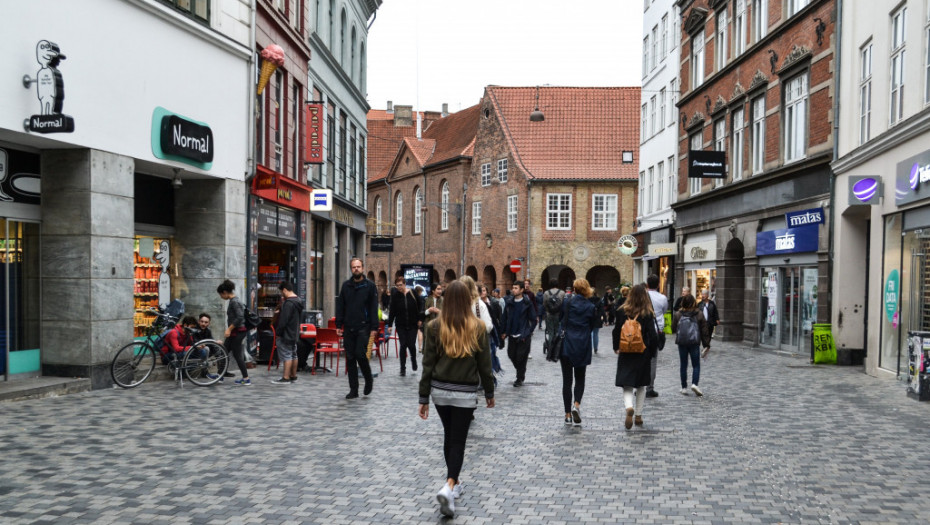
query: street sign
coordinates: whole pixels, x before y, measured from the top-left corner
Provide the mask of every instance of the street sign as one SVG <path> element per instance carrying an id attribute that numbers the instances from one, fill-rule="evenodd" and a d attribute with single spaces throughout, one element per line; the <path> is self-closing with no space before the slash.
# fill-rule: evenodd
<path id="1" fill-rule="evenodd" d="M 510 271 L 515 274 L 519 273 L 522 269 L 522 265 L 520 261 L 516 259 L 515 259 L 510 262 Z"/>
<path id="2" fill-rule="evenodd" d="M 310 211 L 332 211 L 333 207 L 333 197 L 332 190 L 326 189 L 313 189 L 311 194 Z"/>

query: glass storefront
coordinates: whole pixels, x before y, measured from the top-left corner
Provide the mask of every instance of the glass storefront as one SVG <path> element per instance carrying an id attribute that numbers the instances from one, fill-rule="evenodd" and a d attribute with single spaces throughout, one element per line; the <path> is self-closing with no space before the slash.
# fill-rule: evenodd
<path id="1" fill-rule="evenodd" d="M 812 325 L 817 320 L 818 272 L 817 267 L 791 266 L 763 267 L 761 271 L 760 324 L 762 328 L 760 335 L 760 345 L 787 350 L 801 354 L 809 353 Z"/>
<path id="2" fill-rule="evenodd" d="M 702 268 L 704 269 L 685 270 L 685 281 L 682 285 L 691 287 L 691 293 L 696 299 L 700 300 L 700 294 L 702 290 L 707 289 L 709 290 L 711 300 L 715 300 L 716 294 L 716 268 Z"/>
<path id="3" fill-rule="evenodd" d="M 14 375 L 24 377 L 38 376 L 41 369 L 40 344 L 40 305 L 39 244 L 40 224 L 0 218 L 0 377 L 7 379 Z"/>
<path id="4" fill-rule="evenodd" d="M 884 271 L 882 286 L 882 343 L 879 358 L 879 368 L 900 374 L 906 365 L 908 331 L 930 331 L 930 300 L 927 295 L 930 291 L 930 230 L 919 229 L 902 232 L 901 216 L 897 215 L 885 218 L 885 248 Z"/>

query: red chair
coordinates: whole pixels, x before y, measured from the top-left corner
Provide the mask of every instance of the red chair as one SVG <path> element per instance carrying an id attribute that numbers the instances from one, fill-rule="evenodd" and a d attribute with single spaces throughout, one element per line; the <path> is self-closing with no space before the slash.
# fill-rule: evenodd
<path id="1" fill-rule="evenodd" d="M 312 348 L 315 343 L 316 336 L 317 332 L 316 330 L 316 326 L 312 324 L 300 324 L 299 334 L 299 338 L 302 339 L 307 340 L 307 342 Z"/>
<path id="2" fill-rule="evenodd" d="M 335 317 L 328 319 L 327 328 L 330 329 L 337 329 L 336 323 L 335 321 Z"/>
<path id="3" fill-rule="evenodd" d="M 273 341 L 268 363 L 267 370 L 271 371 L 270 370 L 272 362 L 274 362 L 274 355 L 276 347 L 276 332 L 273 325 L 269 325 L 273 335 Z M 280 363 L 275 362 L 275 368 L 278 370 Z M 260 350 L 259 353 L 260 356 Z"/>
<path id="4" fill-rule="evenodd" d="M 395 357 L 399 357 L 399 349 L 398 342 L 399 340 L 395 332 L 392 332 L 389 336 L 386 332 L 385 322 L 380 320 L 379 325 L 379 345 L 384 345 L 384 351 L 386 351 L 389 356 L 389 352 L 387 352 L 387 347 L 392 340 L 394 341 L 395 349 Z M 379 355 L 380 358 L 380 352 Z"/>
<path id="5" fill-rule="evenodd" d="M 336 375 L 339 376 L 339 358 L 338 354 L 344 350 L 342 343 L 342 339 L 335 329 L 321 328 L 316 329 L 316 345 L 313 365 L 312 374 L 315 375 L 320 354 L 323 354 L 325 360 L 327 354 L 330 358 L 330 362 L 332 362 L 332 358 L 335 354 L 336 366 Z"/>

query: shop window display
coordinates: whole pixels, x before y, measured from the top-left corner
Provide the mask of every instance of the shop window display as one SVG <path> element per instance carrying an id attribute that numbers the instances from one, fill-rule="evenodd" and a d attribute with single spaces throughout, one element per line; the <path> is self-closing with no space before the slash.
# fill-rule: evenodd
<path id="1" fill-rule="evenodd" d="M 150 237 L 137 236 L 134 243 L 134 337 L 142 336 L 155 317 L 145 313 L 147 309 L 165 307 L 171 301 L 170 276 L 170 240 Z"/>

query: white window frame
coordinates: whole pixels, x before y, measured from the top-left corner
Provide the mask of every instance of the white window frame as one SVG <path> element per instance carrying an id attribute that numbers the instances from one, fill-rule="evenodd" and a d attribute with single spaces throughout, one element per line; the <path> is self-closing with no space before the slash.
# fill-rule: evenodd
<path id="1" fill-rule="evenodd" d="M 659 35 L 658 30 L 658 24 L 652 28 L 651 35 L 651 47 L 650 51 L 651 57 L 650 71 L 654 70 L 659 62 L 658 45 L 658 39 Z"/>
<path id="2" fill-rule="evenodd" d="M 497 161 L 497 172 L 498 182 L 502 183 L 506 183 L 508 180 L 508 158 L 504 158 Z"/>
<path id="3" fill-rule="evenodd" d="M 441 188 L 441 196 L 440 200 L 441 206 L 441 218 L 440 231 L 447 231 L 449 228 L 449 198 L 450 194 L 448 181 L 443 181 Z"/>
<path id="4" fill-rule="evenodd" d="M 703 130 L 700 130 L 689 138 L 690 150 L 703 150 Z M 697 177 L 693 178 L 689 177 L 689 190 L 691 195 L 696 195 L 700 194 L 703 180 Z"/>
<path id="5" fill-rule="evenodd" d="M 668 189 L 667 202 L 669 206 L 677 200 L 677 177 L 676 173 L 677 165 L 676 158 L 674 155 L 668 157 L 667 161 L 668 169 Z"/>
<path id="6" fill-rule="evenodd" d="M 727 138 L 726 131 L 726 117 L 722 117 L 714 122 L 714 150 L 726 152 L 726 142 Z M 718 178 L 714 180 L 714 187 L 716 188 L 722 186 L 726 180 Z"/>
<path id="7" fill-rule="evenodd" d="M 649 65 L 649 44 L 650 46 L 649 39 L 648 33 L 643 40 L 643 52 L 642 75 L 644 79 L 647 76 L 650 70 Z"/>
<path id="8" fill-rule="evenodd" d="M 787 18 L 789 18 L 801 10 L 808 5 L 810 0 L 787 0 Z"/>
<path id="9" fill-rule="evenodd" d="M 715 54 L 716 72 L 724 68 L 729 58 L 728 53 L 728 44 L 727 40 L 728 34 L 728 22 L 727 17 L 726 4 L 724 4 L 724 8 L 716 15 L 716 20 Z"/>
<path id="10" fill-rule="evenodd" d="M 907 6 L 903 6 L 892 14 L 891 27 L 891 55 L 889 64 L 890 72 L 890 99 L 889 122 L 892 126 L 903 120 L 904 115 L 903 111 L 906 50 L 906 22 Z"/>
<path id="11" fill-rule="evenodd" d="M 871 137 L 872 82 L 872 68 L 873 46 L 871 40 L 860 48 L 860 76 L 859 95 L 860 99 L 859 110 L 859 145 L 866 143 Z"/>
<path id="12" fill-rule="evenodd" d="M 655 95 L 651 97 L 649 105 L 650 106 L 649 125 L 649 137 L 653 136 L 659 131 L 656 125 L 656 121 L 657 101 Z"/>
<path id="13" fill-rule="evenodd" d="M 752 30 L 751 34 L 754 43 L 759 41 L 767 35 L 768 23 L 767 19 L 768 11 L 768 0 L 752 0 L 752 11 L 751 15 L 752 23 Z"/>
<path id="14" fill-rule="evenodd" d="M 752 124 L 750 136 L 751 144 L 751 171 L 752 175 L 757 175 L 763 172 L 765 161 L 765 129 L 766 125 L 765 92 L 751 100 L 751 110 Z"/>
<path id="15" fill-rule="evenodd" d="M 732 144 L 731 155 L 733 168 L 732 169 L 732 181 L 738 181 L 742 179 L 743 167 L 743 158 L 745 143 L 745 109 L 740 107 L 733 112 L 731 120 L 732 122 Z"/>
<path id="16" fill-rule="evenodd" d="M 382 199 L 379 197 L 377 197 L 375 202 L 376 232 L 375 232 L 377 236 L 381 236 L 383 231 L 382 226 Z"/>
<path id="17" fill-rule="evenodd" d="M 646 175 L 644 170 L 639 173 L 639 185 L 638 183 L 639 191 L 638 207 L 640 211 L 639 215 L 645 213 L 645 187 Z"/>
<path id="18" fill-rule="evenodd" d="M 618 196 L 615 194 L 592 194 L 592 230 L 597 231 L 617 231 Z"/>
<path id="19" fill-rule="evenodd" d="M 784 139 L 785 163 L 793 162 L 806 158 L 807 142 L 807 125 L 809 112 L 808 105 L 808 73 L 805 72 L 785 82 L 784 95 L 784 107 L 783 111 L 785 128 Z"/>
<path id="20" fill-rule="evenodd" d="M 398 192 L 395 199 L 395 236 L 403 236 L 403 198 L 402 193 Z"/>
<path id="21" fill-rule="evenodd" d="M 666 102 L 666 98 L 667 94 L 665 86 L 660 89 L 658 97 L 660 106 L 657 112 L 657 132 L 661 131 L 665 126 Z"/>
<path id="22" fill-rule="evenodd" d="M 490 186 L 491 182 L 491 162 L 487 163 L 482 163 L 480 166 L 480 182 L 482 187 Z"/>
<path id="23" fill-rule="evenodd" d="M 472 209 L 472 235 L 480 235 L 481 231 L 481 213 L 482 203 L 479 201 L 473 202 Z"/>
<path id="24" fill-rule="evenodd" d="M 659 211 L 664 209 L 665 205 L 664 201 L 665 197 L 664 182 L 664 162 L 660 160 L 656 166 L 656 210 Z"/>
<path id="25" fill-rule="evenodd" d="M 648 139 L 647 130 L 647 119 L 648 103 L 644 103 L 641 107 L 641 143 L 646 141 Z"/>
<path id="26" fill-rule="evenodd" d="M 571 230 L 572 226 L 572 193 L 546 193 L 546 200 L 547 204 L 546 213 L 546 230 Z"/>
<path id="27" fill-rule="evenodd" d="M 702 27 L 692 36 L 691 43 L 691 90 L 693 91 L 704 82 L 705 76 L 705 55 L 704 51 L 705 47 L 704 27 Z"/>
<path id="28" fill-rule="evenodd" d="M 734 43 L 733 47 L 734 51 L 734 57 L 741 55 L 746 49 L 747 44 L 746 41 L 746 0 L 736 0 L 734 8 L 734 16 L 733 35 Z"/>
<path id="29" fill-rule="evenodd" d="M 413 234 L 419 234 L 422 232 L 422 209 L 423 203 L 422 188 L 416 187 L 414 194 L 414 217 Z"/>
<path id="30" fill-rule="evenodd" d="M 668 40 L 669 36 L 668 29 L 668 13 L 662 16 L 660 24 L 661 28 L 660 33 L 660 39 L 661 37 L 660 46 L 661 60 L 664 60 L 668 53 Z"/>
<path id="31" fill-rule="evenodd" d="M 510 232 L 517 231 L 518 223 L 518 195 L 509 195 L 507 198 L 507 231 Z"/>
<path id="32" fill-rule="evenodd" d="M 655 205 L 654 176 L 654 167 L 650 166 L 647 170 L 646 210 L 644 211 L 647 213 L 651 213 L 655 210 L 654 203 Z"/>

